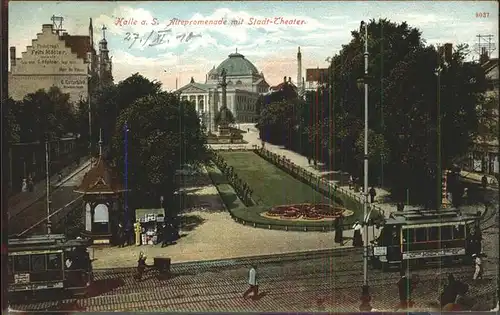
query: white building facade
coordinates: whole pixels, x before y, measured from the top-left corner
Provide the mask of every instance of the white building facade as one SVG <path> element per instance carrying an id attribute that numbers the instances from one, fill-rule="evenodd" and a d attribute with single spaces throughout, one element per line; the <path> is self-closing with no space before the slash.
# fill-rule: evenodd
<path id="1" fill-rule="evenodd" d="M 260 95 L 269 91 L 269 85 L 266 81 L 263 74 L 258 72 L 257 68 L 248 60 L 243 55 L 236 52 L 232 54 L 218 66 L 210 70 L 206 76 L 205 83 L 198 83 L 192 78 L 190 83 L 182 87 L 176 91 L 180 96 L 180 100 L 187 100 L 195 104 L 196 109 L 209 131 L 216 131 L 213 121 L 217 112 L 222 106 L 220 81 L 222 69 L 226 69 L 227 93 L 227 106 L 234 115 L 236 122 L 241 123 L 251 123 L 257 120 L 256 103 Z"/>
<path id="2" fill-rule="evenodd" d="M 25 51 L 21 53 L 21 59 L 17 56 L 15 47 L 10 47 L 10 69 L 8 76 L 9 96 L 16 100 L 21 100 L 28 94 L 43 89 L 47 90 L 53 86 L 57 87 L 64 93 L 69 94 L 71 102 L 75 104 L 80 100 L 88 98 L 89 90 L 89 79 L 94 76 L 99 85 L 112 84 L 111 61 L 108 55 L 107 44 L 105 38 L 99 42 L 99 55 L 96 54 L 93 43 L 93 37 L 92 20 L 90 20 L 89 29 L 89 35 L 79 36 L 70 35 L 58 29 L 52 24 L 42 24 L 42 33 L 38 33 L 31 46 L 27 46 Z"/>

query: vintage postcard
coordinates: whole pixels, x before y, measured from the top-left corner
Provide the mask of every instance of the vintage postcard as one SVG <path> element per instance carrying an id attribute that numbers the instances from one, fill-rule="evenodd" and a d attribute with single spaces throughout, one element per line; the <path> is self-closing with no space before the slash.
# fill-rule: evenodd
<path id="1" fill-rule="evenodd" d="M 498 1 L 247 1 L 164 1 L 146 2 L 10 1 L 4 11 L 8 21 L 8 57 L 1 60 L 8 72 L 8 97 L 3 100 L 5 153 L 4 195 L 9 197 L 3 228 L 8 252 L 8 306 L 10 311 L 155 312 L 383 312 L 498 311 L 498 190 L 499 186 L 498 99 Z"/>

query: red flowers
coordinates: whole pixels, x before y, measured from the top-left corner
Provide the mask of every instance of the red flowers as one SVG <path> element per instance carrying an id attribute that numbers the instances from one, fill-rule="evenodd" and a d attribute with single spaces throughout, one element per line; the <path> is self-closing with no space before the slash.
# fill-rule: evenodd
<path id="1" fill-rule="evenodd" d="M 274 207 L 265 214 L 272 216 L 280 217 L 283 219 L 296 219 L 300 218 L 308 220 L 318 220 L 326 218 L 335 219 L 343 216 L 344 209 L 340 208 L 327 204 L 294 204 L 290 205 L 282 205 Z"/>

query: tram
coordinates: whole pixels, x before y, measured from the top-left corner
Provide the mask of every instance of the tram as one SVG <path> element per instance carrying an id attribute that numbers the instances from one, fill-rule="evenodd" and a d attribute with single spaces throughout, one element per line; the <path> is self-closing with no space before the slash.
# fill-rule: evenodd
<path id="1" fill-rule="evenodd" d="M 394 265 L 399 266 L 416 263 L 425 263 L 437 260 L 447 262 L 451 262 L 455 260 L 461 260 L 467 263 L 471 260 L 471 256 L 475 249 L 472 240 L 476 232 L 480 234 L 479 227 L 480 213 L 472 215 L 465 215 L 457 210 L 413 210 L 407 211 L 395 212 L 385 221 L 378 237 L 369 246 L 368 254 L 373 266 L 385 270 Z"/>
<path id="2" fill-rule="evenodd" d="M 91 243 L 88 239 L 76 239 L 68 240 L 64 235 L 55 234 L 51 235 L 40 235 L 23 238 L 8 239 L 8 291 L 10 296 L 25 294 L 29 292 L 50 291 L 63 291 L 73 296 L 85 296 L 93 280 L 91 261 L 87 249 Z"/>

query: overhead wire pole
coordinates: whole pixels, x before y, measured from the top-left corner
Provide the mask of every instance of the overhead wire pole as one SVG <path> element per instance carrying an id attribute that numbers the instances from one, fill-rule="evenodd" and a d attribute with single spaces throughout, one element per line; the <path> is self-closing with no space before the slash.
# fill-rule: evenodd
<path id="1" fill-rule="evenodd" d="M 361 299 L 360 311 L 371 311 L 372 309 L 370 304 L 371 298 L 369 293 L 369 289 L 367 276 L 368 270 L 368 219 L 367 215 L 368 209 L 367 210 L 369 194 L 368 193 L 368 82 L 368 55 L 369 57 L 368 48 L 368 24 L 362 21 L 362 26 L 364 26 L 365 39 L 364 63 L 364 103 L 364 188 L 363 195 L 364 193 L 363 214 L 364 237 L 363 252 L 363 283 Z"/>
<path id="2" fill-rule="evenodd" d="M 46 214 L 47 230 L 47 234 L 51 234 L 51 229 L 50 210 L 50 203 L 51 205 L 50 196 L 50 186 L 49 165 L 49 144 L 48 140 L 46 140 L 45 145 L 45 149 L 46 169 Z"/>

